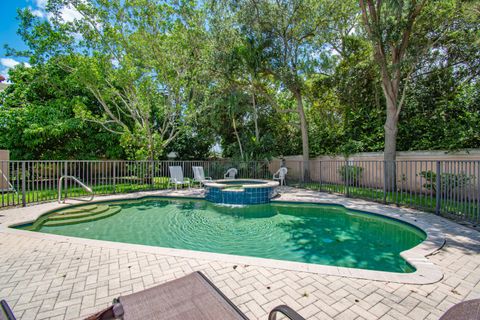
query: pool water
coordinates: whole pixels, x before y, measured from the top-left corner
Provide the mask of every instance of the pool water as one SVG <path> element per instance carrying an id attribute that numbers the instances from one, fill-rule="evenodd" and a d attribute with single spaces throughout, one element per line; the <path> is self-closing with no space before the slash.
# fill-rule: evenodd
<path id="1" fill-rule="evenodd" d="M 405 273 L 415 270 L 398 254 L 421 243 L 427 237 L 419 229 L 401 222 L 371 214 L 353 211 L 340 206 L 294 203 L 275 203 L 246 206 L 230 206 L 220 205 L 201 200 L 152 198 L 134 201 L 118 201 L 107 204 L 122 207 L 117 214 L 101 220 L 61 226 L 41 227 L 38 232 L 86 238 L 219 253 L 285 260 L 318 264 Z"/>

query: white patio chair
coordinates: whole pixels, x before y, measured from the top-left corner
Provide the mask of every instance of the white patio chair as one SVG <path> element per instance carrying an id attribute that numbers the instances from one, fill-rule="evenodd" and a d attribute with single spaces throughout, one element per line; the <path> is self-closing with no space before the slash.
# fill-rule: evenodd
<path id="1" fill-rule="evenodd" d="M 180 186 L 187 185 L 190 189 L 190 181 L 185 180 L 183 174 L 183 170 L 181 166 L 169 166 L 170 176 L 169 185 L 172 184 L 176 187 L 175 188 L 176 190 L 180 184 Z"/>
<path id="2" fill-rule="evenodd" d="M 236 174 L 237 176 L 238 170 L 235 168 L 231 168 L 229 169 L 228 169 L 224 175 L 224 179 L 235 179 Z"/>
<path id="3" fill-rule="evenodd" d="M 213 179 L 210 177 L 205 177 L 204 170 L 202 166 L 192 166 L 192 168 L 194 175 L 194 181 L 199 183 L 201 187 L 206 181 L 210 181 Z"/>
<path id="4" fill-rule="evenodd" d="M 288 169 L 285 167 L 281 167 L 278 171 L 274 173 L 273 178 L 273 180 L 278 180 L 281 186 L 284 185 L 285 185 L 285 180 L 287 172 L 288 174 Z"/>

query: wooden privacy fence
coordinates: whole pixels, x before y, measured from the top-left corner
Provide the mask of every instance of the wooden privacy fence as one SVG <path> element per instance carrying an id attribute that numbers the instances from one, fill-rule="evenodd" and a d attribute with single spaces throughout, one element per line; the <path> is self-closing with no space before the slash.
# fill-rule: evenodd
<path id="1" fill-rule="evenodd" d="M 174 165 L 182 166 L 185 178 L 193 178 L 192 166 L 203 166 L 206 175 L 216 179 L 221 179 L 228 168 L 233 167 L 238 169 L 238 178 L 263 179 L 271 179 L 273 174 L 282 166 L 288 167 L 287 184 L 319 191 L 337 193 L 350 197 L 359 198 L 385 203 L 405 206 L 478 223 L 480 218 L 480 161 L 457 160 L 447 161 L 421 160 L 400 160 L 393 163 L 395 170 L 395 179 L 386 181 L 385 172 L 386 162 L 378 160 L 310 160 L 308 174 L 304 174 L 306 166 L 302 160 L 277 160 L 268 161 L 242 161 L 226 160 L 204 161 L 89 161 L 85 160 L 67 161 L 0 161 L 0 183 L 1 207 L 24 206 L 30 204 L 56 200 L 58 195 L 58 182 L 61 176 L 74 176 L 93 189 L 95 193 L 104 195 L 111 194 L 164 189 L 168 188 L 169 172 L 168 167 Z M 62 186 L 62 197 L 71 197 L 87 196 L 86 192 L 71 180 L 66 180 Z"/>

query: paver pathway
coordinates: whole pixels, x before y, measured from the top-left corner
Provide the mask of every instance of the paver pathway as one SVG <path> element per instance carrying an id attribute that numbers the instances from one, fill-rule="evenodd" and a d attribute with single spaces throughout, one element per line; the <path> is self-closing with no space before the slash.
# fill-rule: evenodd
<path id="1" fill-rule="evenodd" d="M 450 226 L 444 231 L 447 239 L 446 246 L 428 258 L 445 272 L 443 280 L 430 285 L 411 285 L 340 277 L 207 260 L 161 255 L 127 249 L 123 250 L 104 246 L 57 240 L 40 234 L 12 234 L 0 228 L 0 297 L 8 301 L 19 319 L 79 319 L 109 305 L 114 297 L 147 288 L 184 275 L 196 270 L 204 272 L 240 309 L 253 319 L 267 319 L 268 311 L 278 304 L 287 304 L 309 319 L 436 319 L 452 305 L 466 299 L 480 298 L 480 233 L 451 222 L 445 222 Z M 288 189 L 283 189 L 283 197 L 290 199 L 332 197 L 331 195 Z M 0 211 L 0 227 L 18 219 L 18 215 L 34 211 L 35 206 L 20 211 L 8 210 Z"/>

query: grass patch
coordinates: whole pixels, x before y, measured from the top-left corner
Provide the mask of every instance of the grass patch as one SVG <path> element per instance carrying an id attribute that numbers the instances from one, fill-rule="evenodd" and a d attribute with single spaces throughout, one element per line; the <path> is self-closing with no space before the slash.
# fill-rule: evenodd
<path id="1" fill-rule="evenodd" d="M 345 185 L 337 184 L 304 183 L 297 186 L 299 187 L 317 191 L 347 195 L 348 197 L 357 198 L 378 202 L 413 208 L 428 212 L 435 213 L 436 207 L 436 197 L 434 193 L 413 193 L 405 191 L 388 191 L 384 193 L 383 189 L 355 187 L 353 186 L 346 187 Z M 466 220 L 473 222 L 479 221 L 479 207 L 477 202 L 472 200 L 457 201 L 450 199 L 445 199 L 441 198 L 440 213 L 451 218 Z"/>

